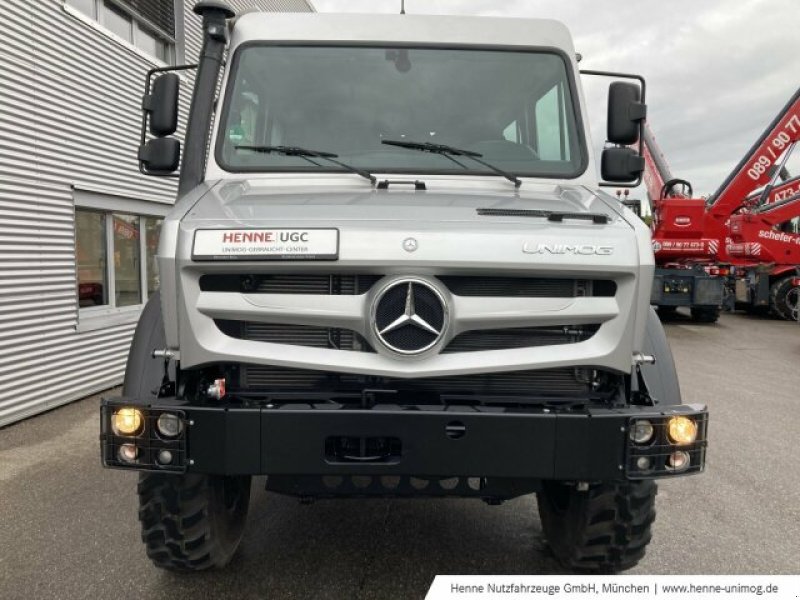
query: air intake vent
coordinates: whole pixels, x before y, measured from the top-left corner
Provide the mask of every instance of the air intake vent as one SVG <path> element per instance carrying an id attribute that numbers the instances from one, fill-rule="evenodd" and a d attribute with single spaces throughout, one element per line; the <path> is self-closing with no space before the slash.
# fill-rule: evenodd
<path id="1" fill-rule="evenodd" d="M 207 274 L 200 278 L 200 291 L 278 294 L 358 295 L 366 292 L 383 276 L 379 275 L 327 274 L 248 274 L 240 275 L 218 274 Z"/>
<path id="2" fill-rule="evenodd" d="M 243 365 L 241 386 L 249 390 L 262 390 L 266 393 L 295 392 L 358 393 L 381 389 L 386 391 L 405 392 L 415 394 L 434 394 L 443 398 L 454 395 L 481 398 L 488 396 L 519 396 L 523 397 L 544 396 L 584 396 L 591 392 L 592 371 L 587 369 L 574 369 L 570 368 L 442 377 L 414 380 L 395 379 L 256 365 Z"/>
<path id="3" fill-rule="evenodd" d="M 359 295 L 367 292 L 384 276 L 368 274 L 247 274 L 243 275 L 221 274 L 206 274 L 200 278 L 200 291 L 219 292 L 284 294 Z M 518 277 L 495 277 L 479 275 L 442 275 L 437 278 L 454 294 L 461 296 L 512 297 L 567 297 L 590 296 L 613 297 L 616 292 L 616 283 L 611 280 L 596 280 L 564 278 Z"/>
<path id="4" fill-rule="evenodd" d="M 215 320 L 216 325 L 225 335 L 244 340 L 309 347 L 371 352 L 373 351 L 364 339 L 355 332 L 345 329 L 317 327 L 288 324 L 275 324 L 226 320 Z"/>

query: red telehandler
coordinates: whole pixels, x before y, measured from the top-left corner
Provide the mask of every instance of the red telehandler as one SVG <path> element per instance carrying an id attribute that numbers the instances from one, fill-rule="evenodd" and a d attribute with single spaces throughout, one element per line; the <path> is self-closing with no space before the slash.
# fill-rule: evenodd
<path id="1" fill-rule="evenodd" d="M 729 289 L 734 290 L 736 303 L 743 307 L 769 307 L 782 318 L 797 318 L 797 276 L 800 263 L 800 236 L 786 224 L 800 215 L 799 179 L 778 182 L 778 175 L 786 176 L 785 163 L 800 138 L 800 88 L 715 193 L 707 199 L 693 198 L 691 183 L 674 177 L 649 128 L 645 128 L 644 143 L 645 172 L 644 179 L 653 214 L 653 245 L 657 266 L 651 302 L 663 313 L 687 305 L 696 321 L 716 322 Z"/>
<path id="2" fill-rule="evenodd" d="M 746 308 L 770 308 L 774 314 L 788 320 L 797 320 L 800 296 L 800 238 L 797 227 L 797 219 L 800 215 L 800 192 L 786 198 L 771 202 L 765 202 L 750 210 L 732 215 L 728 227 L 730 233 L 726 246 L 727 251 L 735 265 L 731 274 L 736 305 Z"/>

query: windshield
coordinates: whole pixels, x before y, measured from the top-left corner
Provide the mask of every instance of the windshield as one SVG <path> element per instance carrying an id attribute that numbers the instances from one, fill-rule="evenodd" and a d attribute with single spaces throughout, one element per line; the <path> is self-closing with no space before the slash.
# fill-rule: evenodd
<path id="1" fill-rule="evenodd" d="M 218 164 L 230 171 L 344 171 L 328 161 L 309 162 L 301 156 L 253 150 L 254 146 L 289 146 L 331 153 L 350 166 L 370 172 L 397 173 L 493 173 L 482 164 L 470 160 L 452 161 L 448 156 L 382 144 L 386 139 L 447 145 L 477 153 L 487 163 L 516 175 L 539 177 L 577 177 L 585 168 L 585 154 L 564 58 L 551 52 L 425 48 L 251 45 L 240 47 L 234 59 L 217 146 Z"/>

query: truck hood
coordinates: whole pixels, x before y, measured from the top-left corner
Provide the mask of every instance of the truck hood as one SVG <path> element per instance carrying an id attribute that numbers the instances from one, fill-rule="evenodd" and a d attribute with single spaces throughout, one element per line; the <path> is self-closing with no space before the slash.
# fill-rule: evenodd
<path id="1" fill-rule="evenodd" d="M 640 240 L 636 230 L 610 202 L 581 186 L 526 184 L 522 189 L 491 187 L 486 192 L 478 188 L 456 188 L 433 191 L 414 191 L 400 185 L 388 190 L 328 186 L 276 187 L 274 182 L 248 181 L 218 182 L 184 216 L 180 225 L 181 250 L 178 255 L 188 259 L 209 253 L 195 251 L 197 232 L 212 229 L 215 233 L 201 234 L 202 239 L 221 237 L 226 231 L 247 229 L 278 230 L 328 229 L 338 231 L 338 266 L 368 267 L 398 263 L 404 267 L 436 268 L 441 266 L 486 268 L 491 265 L 499 268 L 580 271 L 637 271 L 640 265 Z M 415 250 L 409 251 L 404 245 L 410 239 Z"/>

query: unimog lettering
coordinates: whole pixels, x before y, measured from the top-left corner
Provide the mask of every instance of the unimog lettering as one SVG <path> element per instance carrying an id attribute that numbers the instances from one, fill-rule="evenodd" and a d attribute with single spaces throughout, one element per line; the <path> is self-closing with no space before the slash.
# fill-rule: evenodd
<path id="1" fill-rule="evenodd" d="M 532 244 L 526 243 L 523 247 L 524 252 L 530 254 L 546 254 L 561 255 L 565 254 L 582 255 L 592 255 L 609 256 L 614 253 L 614 247 L 610 246 L 584 245 L 554 244 Z"/>

